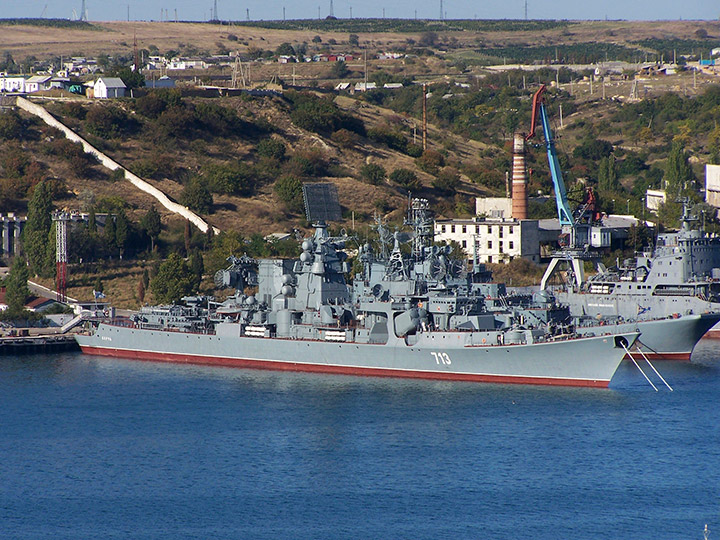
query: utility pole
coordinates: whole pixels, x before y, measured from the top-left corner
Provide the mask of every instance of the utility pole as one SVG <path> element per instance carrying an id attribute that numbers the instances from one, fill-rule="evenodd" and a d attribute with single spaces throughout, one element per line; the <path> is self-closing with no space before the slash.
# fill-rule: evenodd
<path id="1" fill-rule="evenodd" d="M 427 87 L 424 82 L 422 86 L 423 88 L 423 127 L 422 140 L 423 142 L 422 146 L 424 152 L 427 148 Z"/>
<path id="2" fill-rule="evenodd" d="M 367 91 L 368 79 L 368 75 L 367 54 L 367 47 L 365 47 L 364 52 L 364 91 Z"/>

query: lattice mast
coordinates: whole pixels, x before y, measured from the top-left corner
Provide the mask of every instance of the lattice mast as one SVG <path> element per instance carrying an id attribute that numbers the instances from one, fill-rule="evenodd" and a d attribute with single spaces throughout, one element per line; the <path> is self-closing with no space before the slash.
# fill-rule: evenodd
<path id="1" fill-rule="evenodd" d="M 52 213 L 52 219 L 55 223 L 56 227 L 56 281 L 57 301 L 66 303 L 67 297 L 67 224 L 71 219 L 69 212 L 60 211 Z"/>

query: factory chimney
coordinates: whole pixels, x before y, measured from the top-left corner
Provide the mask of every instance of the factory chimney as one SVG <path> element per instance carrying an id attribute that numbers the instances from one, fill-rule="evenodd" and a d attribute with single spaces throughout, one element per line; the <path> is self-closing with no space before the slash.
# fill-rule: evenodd
<path id="1" fill-rule="evenodd" d="M 524 156 L 525 152 L 524 147 L 524 138 L 522 134 L 516 133 L 514 137 L 513 158 L 512 183 L 512 217 L 515 219 L 527 219 L 527 208 L 528 204 L 526 183 L 525 162 Z"/>

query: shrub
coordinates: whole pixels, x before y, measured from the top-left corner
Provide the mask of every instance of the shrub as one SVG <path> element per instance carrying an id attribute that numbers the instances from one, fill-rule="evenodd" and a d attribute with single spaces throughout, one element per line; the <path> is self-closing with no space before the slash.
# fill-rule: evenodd
<path id="1" fill-rule="evenodd" d="M 0 113 L 0 138 L 5 139 L 21 139 L 24 131 L 23 122 L 20 116 L 14 111 L 8 111 L 6 112 Z"/>
<path id="2" fill-rule="evenodd" d="M 284 176 L 275 181 L 274 191 L 277 196 L 285 205 L 287 209 L 293 212 L 299 212 L 303 210 L 302 182 L 297 176 Z"/>
<path id="3" fill-rule="evenodd" d="M 197 178 L 193 178 L 184 188 L 180 198 L 180 202 L 192 210 L 204 214 L 210 213 L 213 202 L 213 198 L 206 184 Z"/>
<path id="4" fill-rule="evenodd" d="M 134 131 L 137 126 L 137 122 L 129 117 L 124 111 L 112 106 L 95 105 L 88 110 L 85 120 L 85 129 L 91 134 L 104 139 L 110 139 Z"/>
<path id="5" fill-rule="evenodd" d="M 346 148 L 353 148 L 359 141 L 358 135 L 344 128 L 334 132 L 331 136 L 331 140 L 336 143 L 340 146 Z"/>
<path id="6" fill-rule="evenodd" d="M 416 159 L 416 164 L 421 170 L 430 174 L 437 174 L 440 167 L 443 167 L 445 163 L 443 155 L 434 150 L 429 149 L 424 151 L 420 157 Z"/>
<path id="7" fill-rule="evenodd" d="M 363 180 L 373 185 L 379 185 L 384 181 L 386 176 L 386 172 L 385 168 L 380 165 L 371 163 L 362 166 L 360 170 L 360 174 Z"/>
<path id="8" fill-rule="evenodd" d="M 453 193 L 457 188 L 460 182 L 460 175 L 456 168 L 447 167 L 442 170 L 432 182 L 432 186 L 441 193 L 447 194 Z"/>
<path id="9" fill-rule="evenodd" d="M 278 160 L 282 160 L 285 158 L 286 150 L 285 144 L 279 139 L 267 138 L 260 141 L 257 146 L 257 154 L 262 157 L 273 158 Z"/>
<path id="10" fill-rule="evenodd" d="M 415 172 L 404 168 L 397 168 L 390 173 L 389 177 L 391 181 L 410 191 L 418 189 L 420 187 L 420 183 Z"/>
<path id="11" fill-rule="evenodd" d="M 288 168 L 294 175 L 310 177 L 321 177 L 327 175 L 328 164 L 325 156 L 321 151 L 314 149 L 296 152 L 290 161 Z"/>
<path id="12" fill-rule="evenodd" d="M 217 193 L 231 194 L 247 196 L 254 192 L 255 182 L 253 171 L 247 165 L 240 163 L 224 163 L 222 164 L 212 164 L 207 166 L 203 171 L 203 175 L 207 180 L 209 189 Z"/>

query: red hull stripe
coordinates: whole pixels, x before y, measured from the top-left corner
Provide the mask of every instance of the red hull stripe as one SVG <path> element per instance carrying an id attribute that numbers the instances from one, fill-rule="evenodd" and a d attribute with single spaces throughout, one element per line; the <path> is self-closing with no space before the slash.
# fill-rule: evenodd
<path id="1" fill-rule="evenodd" d="M 650 360 L 668 360 L 691 361 L 691 352 L 654 353 L 643 351 L 644 355 Z M 635 360 L 644 360 L 643 355 L 638 352 L 632 351 L 632 355 Z M 630 358 L 626 354 L 625 359 L 629 360 Z"/>
<path id="2" fill-rule="evenodd" d="M 720 339 L 720 330 L 714 330 L 712 329 L 708 331 L 703 335 L 703 338 L 714 339 Z"/>
<path id="3" fill-rule="evenodd" d="M 410 371 L 378 368 L 368 368 L 309 364 L 289 362 L 251 360 L 235 358 L 213 357 L 111 349 L 82 346 L 83 353 L 104 356 L 163 362 L 197 364 L 230 367 L 282 371 L 316 372 L 320 373 L 367 376 L 411 378 L 496 383 L 587 387 L 607 388 L 610 381 L 504 376 L 445 372 Z"/>

